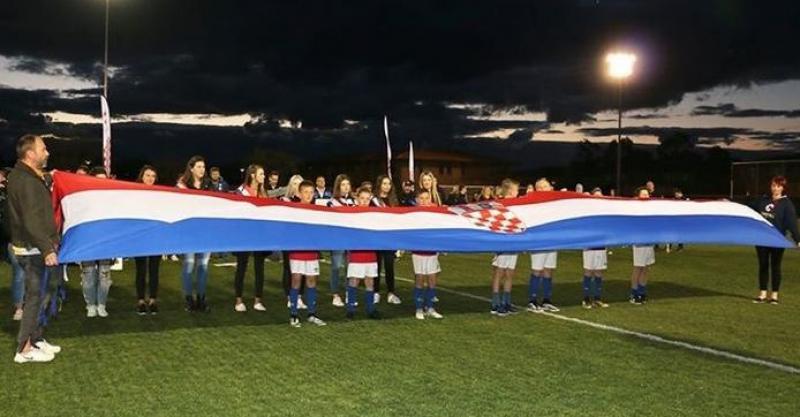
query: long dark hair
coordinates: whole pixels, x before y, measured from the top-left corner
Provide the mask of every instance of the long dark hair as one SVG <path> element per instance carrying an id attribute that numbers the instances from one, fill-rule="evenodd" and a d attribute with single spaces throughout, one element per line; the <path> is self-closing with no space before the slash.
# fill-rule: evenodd
<path id="1" fill-rule="evenodd" d="M 374 183 L 373 188 L 373 195 L 377 198 L 382 200 L 385 205 L 393 207 L 399 205 L 398 199 L 397 199 L 394 185 L 390 178 L 386 175 L 379 175 L 376 179 L 375 185 Z M 391 188 L 388 194 L 385 198 L 380 197 L 382 184 L 384 179 L 388 179 L 390 184 L 391 184 Z"/>
<path id="2" fill-rule="evenodd" d="M 247 168 L 245 172 L 245 176 L 244 187 L 250 187 L 255 180 L 255 177 L 259 169 L 264 170 L 264 168 L 257 164 L 250 164 Z M 265 188 L 264 183 L 262 183 L 257 185 L 256 194 L 257 197 L 266 197 L 267 195 Z"/>
<path id="3" fill-rule="evenodd" d="M 340 174 L 335 177 L 333 189 L 333 198 L 349 198 L 353 195 L 352 188 L 352 182 L 347 174 Z M 346 180 L 351 183 L 351 190 L 350 195 L 341 195 L 340 187 L 341 183 Z"/>
<path id="4" fill-rule="evenodd" d="M 137 178 L 136 182 L 142 183 L 143 181 L 143 177 L 146 171 L 152 171 L 155 173 L 156 177 L 156 183 L 158 180 L 158 173 L 156 169 L 151 165 L 144 165 L 140 170 L 138 175 Z"/>
<path id="5" fill-rule="evenodd" d="M 205 158 L 199 155 L 195 155 L 190 158 L 188 162 L 183 175 L 181 176 L 180 181 L 182 183 L 188 188 L 194 188 L 194 181 L 193 176 L 191 171 L 194 167 L 196 163 L 201 162 L 205 162 Z"/>

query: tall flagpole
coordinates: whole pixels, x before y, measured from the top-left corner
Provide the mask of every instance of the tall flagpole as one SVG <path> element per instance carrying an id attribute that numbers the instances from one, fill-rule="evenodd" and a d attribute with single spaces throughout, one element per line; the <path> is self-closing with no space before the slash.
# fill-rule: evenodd
<path id="1" fill-rule="evenodd" d="M 105 5 L 106 5 L 105 12 L 105 30 L 104 53 L 103 82 L 103 96 L 108 97 L 108 54 L 109 32 L 109 12 L 110 0 L 106 0 Z"/>
<path id="2" fill-rule="evenodd" d="M 111 177 L 111 141 L 110 118 L 110 111 L 107 100 L 108 96 L 108 55 L 109 33 L 109 16 L 110 0 L 106 0 L 105 5 L 105 27 L 104 50 L 103 83 L 103 94 L 101 98 L 102 141 L 103 166 L 107 176 Z"/>
<path id="3" fill-rule="evenodd" d="M 391 181 L 392 178 L 391 167 L 391 163 L 392 155 L 390 141 L 389 137 L 388 122 L 388 116 L 384 115 L 384 130 L 386 142 L 387 154 L 387 175 Z"/>

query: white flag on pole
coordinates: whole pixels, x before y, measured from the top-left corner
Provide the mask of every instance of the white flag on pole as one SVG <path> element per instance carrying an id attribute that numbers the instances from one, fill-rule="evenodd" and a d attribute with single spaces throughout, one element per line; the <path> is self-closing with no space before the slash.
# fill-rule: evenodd
<path id="1" fill-rule="evenodd" d="M 414 162 L 414 156 L 413 141 L 409 141 L 409 159 L 408 163 L 409 177 L 409 181 L 414 181 L 415 179 Z"/>
<path id="2" fill-rule="evenodd" d="M 110 123 L 111 125 L 109 107 L 105 96 L 100 95 L 101 103 L 101 114 L 103 135 L 102 142 L 103 164 L 107 176 L 111 176 L 111 130 Z"/>
<path id="3" fill-rule="evenodd" d="M 391 169 L 391 161 L 392 157 L 388 126 L 388 116 L 384 115 L 384 131 L 386 140 L 387 154 L 387 175 L 390 179 L 392 178 Z"/>

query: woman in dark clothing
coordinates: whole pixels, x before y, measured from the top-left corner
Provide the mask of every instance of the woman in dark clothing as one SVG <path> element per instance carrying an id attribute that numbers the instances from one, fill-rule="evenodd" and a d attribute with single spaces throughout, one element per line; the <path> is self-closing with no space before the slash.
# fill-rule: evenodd
<path id="1" fill-rule="evenodd" d="M 777 176 L 771 179 L 770 187 L 771 193 L 764 196 L 753 204 L 752 208 L 757 211 L 778 230 L 784 237 L 788 231 L 796 242 L 800 242 L 800 234 L 798 230 L 796 210 L 792 202 L 785 194 L 786 180 L 783 176 Z M 781 281 L 781 265 L 784 249 L 778 248 L 756 246 L 759 265 L 759 295 L 752 301 L 756 303 L 765 303 L 778 304 L 778 298 Z M 771 284 L 772 295 L 768 297 L 768 284 Z"/>
<path id="2" fill-rule="evenodd" d="M 159 272 L 161 256 L 157 256 L 135 257 L 135 272 L 136 289 L 138 301 L 136 309 L 137 314 L 142 315 L 149 313 L 154 315 L 158 313 L 158 308 L 157 299 L 159 283 Z M 157 173 L 154 167 L 145 164 L 141 169 L 136 182 L 151 186 L 157 182 Z M 149 291 L 149 300 L 146 301 L 145 294 L 146 287 Z M 149 274 L 149 286 L 147 280 Z"/>
<path id="3" fill-rule="evenodd" d="M 401 299 L 396 295 L 395 284 L 395 275 L 394 271 L 395 255 L 395 250 L 386 250 L 384 251 L 378 251 L 378 277 L 376 277 L 374 285 L 374 296 L 376 305 L 380 300 L 380 269 L 384 268 L 387 290 L 387 302 L 391 304 L 401 304 Z M 371 202 L 371 206 L 382 207 L 395 207 L 399 205 L 391 179 L 385 175 L 381 175 L 376 180 L 375 185 L 376 189 Z"/>
<path id="4" fill-rule="evenodd" d="M 239 312 L 246 312 L 247 308 L 243 301 L 243 294 L 244 280 L 250 256 L 254 258 L 254 269 L 255 279 L 253 309 L 262 312 L 267 310 L 262 302 L 264 283 L 264 263 L 266 256 L 270 256 L 270 252 L 262 251 L 235 252 L 237 262 L 234 281 L 235 298 L 234 311 Z M 265 173 L 262 166 L 255 164 L 250 164 L 245 173 L 245 182 L 234 191 L 240 195 L 261 198 L 267 198 L 267 193 L 264 185 L 265 179 Z"/>

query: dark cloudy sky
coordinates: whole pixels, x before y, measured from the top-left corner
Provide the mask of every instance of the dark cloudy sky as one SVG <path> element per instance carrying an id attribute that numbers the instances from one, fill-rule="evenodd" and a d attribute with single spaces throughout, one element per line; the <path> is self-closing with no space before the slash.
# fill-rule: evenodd
<path id="1" fill-rule="evenodd" d="M 659 133 L 674 128 L 686 130 L 706 143 L 742 149 L 798 150 L 800 138 L 800 1 L 689 0 L 419 1 L 355 1 L 111 0 L 110 102 L 115 121 L 155 125 L 171 123 L 238 126 L 254 121 L 270 121 L 287 129 L 346 131 L 375 123 L 387 112 L 396 124 L 414 124 L 417 136 L 436 135 L 442 147 L 451 141 L 487 138 L 522 141 L 609 141 L 615 136 L 615 85 L 604 74 L 604 55 L 613 48 L 637 53 L 636 71 L 625 89 L 626 124 L 634 141 L 654 144 Z M 0 134 L 53 127 L 57 135 L 70 136 L 69 123 L 96 123 L 102 64 L 104 0 L 4 0 L 0 12 Z"/>

